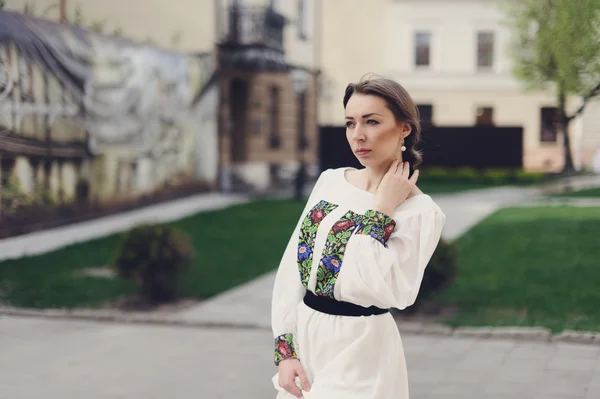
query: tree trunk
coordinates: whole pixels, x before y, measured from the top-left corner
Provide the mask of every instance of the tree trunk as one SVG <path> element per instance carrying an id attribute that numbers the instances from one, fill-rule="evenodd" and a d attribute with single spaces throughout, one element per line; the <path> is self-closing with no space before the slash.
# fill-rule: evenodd
<path id="1" fill-rule="evenodd" d="M 568 132 L 569 120 L 566 115 L 566 96 L 562 90 L 559 94 L 559 123 L 563 138 L 564 164 L 562 172 L 565 173 L 574 171 L 574 165 L 571 151 L 570 138 Z"/>

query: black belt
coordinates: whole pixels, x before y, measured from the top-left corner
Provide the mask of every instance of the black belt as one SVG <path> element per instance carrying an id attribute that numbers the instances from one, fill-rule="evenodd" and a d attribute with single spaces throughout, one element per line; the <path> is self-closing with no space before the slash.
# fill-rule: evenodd
<path id="1" fill-rule="evenodd" d="M 367 316 L 384 314 L 389 312 L 389 309 L 382 309 L 375 306 L 365 307 L 348 302 L 340 301 L 333 299 L 329 297 L 319 296 L 307 290 L 303 300 L 307 306 L 317 311 L 331 315 L 348 316 Z"/>

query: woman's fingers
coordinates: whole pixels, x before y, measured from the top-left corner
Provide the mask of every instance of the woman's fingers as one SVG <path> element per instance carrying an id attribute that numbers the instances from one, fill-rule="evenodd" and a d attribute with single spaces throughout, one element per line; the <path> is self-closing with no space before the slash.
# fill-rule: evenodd
<path id="1" fill-rule="evenodd" d="M 301 391 L 297 386 L 294 380 L 293 380 L 284 386 L 284 387 L 289 393 L 297 397 L 298 398 L 302 398 L 303 396 Z"/>
<path id="2" fill-rule="evenodd" d="M 409 181 L 414 185 L 416 185 L 417 179 L 418 181 L 419 173 L 419 169 L 415 170 L 413 174 L 410 178 Z"/>
<path id="3" fill-rule="evenodd" d="M 408 162 L 404 162 L 403 165 L 402 175 L 407 179 L 409 178 L 410 172 L 410 166 Z"/>
<path id="4" fill-rule="evenodd" d="M 299 376 L 302 387 L 303 390 L 307 392 L 310 391 L 310 384 L 307 376 L 302 366 L 300 366 L 297 371 L 298 376 Z"/>

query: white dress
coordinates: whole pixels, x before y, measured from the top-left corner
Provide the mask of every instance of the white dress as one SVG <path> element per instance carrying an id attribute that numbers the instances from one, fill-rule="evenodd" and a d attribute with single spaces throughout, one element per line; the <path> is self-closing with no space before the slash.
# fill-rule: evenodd
<path id="1" fill-rule="evenodd" d="M 346 168 L 328 169 L 320 175 L 286 249 L 277 272 L 272 301 L 272 327 L 275 339 L 275 363 L 290 357 L 299 359 L 311 383 L 311 392 L 303 392 L 305 399 L 405 399 L 409 398 L 406 366 L 401 338 L 391 313 L 367 316 L 339 316 L 318 312 L 303 303 L 306 288 L 318 295 L 367 307 L 392 308 L 404 309 L 414 303 L 418 293 L 425 268 L 438 244 L 445 221 L 445 215 L 429 196 L 424 194 L 411 197 L 396 209 L 392 217 L 372 210 L 374 195 L 351 184 L 345 178 Z M 280 399 L 296 398 L 279 386 L 277 373 L 272 380 Z"/>
<path id="2" fill-rule="evenodd" d="M 275 341 L 275 363 L 287 358 L 298 357 L 311 383 L 311 392 L 303 392 L 305 399 L 408 399 L 408 382 L 404 352 L 396 323 L 390 313 L 368 316 L 338 316 L 319 312 L 305 305 L 303 299 L 306 288 L 318 295 L 367 307 L 372 306 L 403 309 L 413 304 L 417 296 L 425 268 L 439 241 L 446 217 L 429 196 L 424 194 L 411 197 L 396 209 L 392 217 L 372 210 L 374 195 L 351 184 L 345 178 L 346 168 L 325 170 L 318 179 L 281 260 L 275 282 L 272 307 L 272 324 Z M 277 373 L 273 378 L 273 384 L 279 392 L 277 399 L 296 398 L 279 386 Z"/>

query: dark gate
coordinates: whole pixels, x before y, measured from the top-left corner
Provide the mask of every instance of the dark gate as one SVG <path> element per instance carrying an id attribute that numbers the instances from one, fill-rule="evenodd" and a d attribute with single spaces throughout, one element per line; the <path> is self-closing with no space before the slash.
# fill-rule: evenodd
<path id="1" fill-rule="evenodd" d="M 488 168 L 521 168 L 523 164 L 523 127 L 469 126 L 467 127 L 430 127 L 423 132 L 422 141 L 419 146 L 424 156 L 423 167 L 456 167 L 467 166 L 479 169 Z M 320 166 L 322 170 L 347 166 L 361 168 L 360 164 L 350 149 L 346 139 L 345 127 L 333 126 L 329 126 L 320 128 Z"/>

